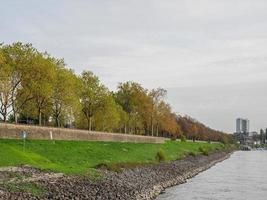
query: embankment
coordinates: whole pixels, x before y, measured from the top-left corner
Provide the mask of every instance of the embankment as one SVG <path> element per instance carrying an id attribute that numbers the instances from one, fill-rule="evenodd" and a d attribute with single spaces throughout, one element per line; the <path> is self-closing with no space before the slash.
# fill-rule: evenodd
<path id="1" fill-rule="evenodd" d="M 22 136 L 22 131 L 27 132 L 27 138 L 37 140 L 74 140 L 97 141 L 112 141 L 125 142 L 148 143 L 163 143 L 167 139 L 160 137 L 155 137 L 135 135 L 100 132 L 83 130 L 75 129 L 60 128 L 48 127 L 35 126 L 31 125 L 19 125 L 4 123 L 0 123 L 0 138 L 5 139 L 20 139 Z"/>
<path id="2" fill-rule="evenodd" d="M 222 161 L 230 156 L 231 152 L 227 151 L 218 151 L 210 154 L 209 156 L 199 155 L 195 157 L 190 156 L 183 159 L 167 163 L 162 163 L 154 165 L 138 167 L 131 169 L 126 169 L 119 173 L 107 171 L 102 171 L 103 175 L 101 179 L 93 181 L 85 178 L 74 176 L 53 176 L 41 175 L 46 178 L 36 179 L 36 184 L 42 186 L 46 191 L 42 196 L 36 197 L 30 195 L 26 193 L 10 193 L 0 189 L 0 197 L 10 199 L 15 198 L 50 199 L 119 199 L 123 199 L 127 200 L 134 199 L 153 199 L 161 193 L 165 188 L 186 182 L 186 180 L 211 167 L 217 163 Z"/>

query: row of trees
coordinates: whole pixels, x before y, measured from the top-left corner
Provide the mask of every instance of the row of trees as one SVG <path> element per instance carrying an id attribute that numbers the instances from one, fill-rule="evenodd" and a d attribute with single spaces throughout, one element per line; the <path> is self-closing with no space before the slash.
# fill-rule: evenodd
<path id="1" fill-rule="evenodd" d="M 84 129 L 102 131 L 111 131 L 124 133 L 149 135 L 156 136 L 171 136 L 176 137 L 183 134 L 192 139 L 215 140 L 219 141 L 227 136 L 222 133 L 208 128 L 191 118 L 178 116 L 172 111 L 170 106 L 164 99 L 167 91 L 161 88 L 149 90 L 143 88 L 140 84 L 133 82 L 120 83 L 116 92 L 109 91 L 99 80 L 99 78 L 89 71 L 84 71 L 81 75 L 77 75 L 71 70 L 66 65 L 62 59 L 57 59 L 46 53 L 42 53 L 38 51 L 30 44 L 15 43 L 10 45 L 0 45 L 0 112 L 1 120 L 5 122 L 8 121 L 18 123 L 30 123 L 62 127 L 63 126 L 73 126 Z"/>
<path id="2" fill-rule="evenodd" d="M 215 141 L 220 141 L 224 143 L 233 143 L 233 137 L 220 131 L 215 130 L 207 126 L 188 116 L 177 116 L 177 122 L 181 128 L 181 132 L 189 139 L 194 140 L 199 140 L 210 141 L 208 140 Z"/>

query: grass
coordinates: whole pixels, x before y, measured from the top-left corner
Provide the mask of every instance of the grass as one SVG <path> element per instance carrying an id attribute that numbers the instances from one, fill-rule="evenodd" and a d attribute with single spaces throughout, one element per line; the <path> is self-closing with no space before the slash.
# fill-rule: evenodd
<path id="1" fill-rule="evenodd" d="M 43 188 L 34 183 L 28 182 L 22 182 L 18 183 L 8 182 L 10 183 L 6 183 L 0 184 L 0 186 L 6 189 L 11 192 L 24 192 L 29 193 L 35 196 L 42 196 L 44 193 L 45 192 Z"/>
<path id="2" fill-rule="evenodd" d="M 180 159 L 186 155 L 191 154 L 197 155 L 202 153 L 201 148 L 207 149 L 209 151 L 218 150 L 223 148 L 223 144 L 215 143 L 212 144 L 203 142 L 187 142 L 169 141 L 163 144 L 126 143 L 114 142 L 73 141 L 58 141 L 54 142 L 48 141 L 26 141 L 26 146 L 24 150 L 22 140 L 12 140 L 0 139 L 0 167 L 9 166 L 29 165 L 46 170 L 50 170 L 58 172 L 62 172 L 68 174 L 89 174 L 93 177 L 95 172 L 94 168 L 103 164 L 109 166 L 114 166 L 119 164 L 123 165 L 133 165 L 155 163 L 156 161 L 156 156 L 159 151 L 163 151 L 166 156 L 165 160 L 170 161 Z"/>

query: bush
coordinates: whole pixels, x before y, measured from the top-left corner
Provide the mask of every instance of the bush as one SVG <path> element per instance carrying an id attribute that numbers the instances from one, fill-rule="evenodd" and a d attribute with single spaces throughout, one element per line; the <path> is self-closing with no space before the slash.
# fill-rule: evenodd
<path id="1" fill-rule="evenodd" d="M 221 141 L 224 145 L 229 144 L 229 141 L 227 137 L 225 135 L 222 139 L 222 141 Z"/>
<path id="2" fill-rule="evenodd" d="M 208 156 L 209 154 L 208 150 L 201 146 L 200 148 L 199 146 L 199 150 L 203 155 Z"/>
<path id="3" fill-rule="evenodd" d="M 157 153 L 156 155 L 156 159 L 159 163 L 160 162 L 166 161 L 166 156 L 164 151 L 160 149 Z"/>
<path id="4" fill-rule="evenodd" d="M 186 136 L 185 135 L 181 135 L 181 142 L 186 142 Z"/>
<path id="5" fill-rule="evenodd" d="M 188 154 L 189 156 L 196 157 L 197 155 L 197 153 L 192 151 L 193 152 L 189 152 Z"/>

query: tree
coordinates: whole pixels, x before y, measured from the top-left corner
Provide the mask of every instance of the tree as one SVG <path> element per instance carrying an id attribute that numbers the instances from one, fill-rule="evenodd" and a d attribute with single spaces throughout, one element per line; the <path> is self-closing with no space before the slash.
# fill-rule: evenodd
<path id="1" fill-rule="evenodd" d="M 126 134 L 127 132 L 127 124 L 129 124 L 129 117 L 128 113 L 125 112 L 121 106 L 122 105 L 117 104 L 117 110 L 120 116 L 119 127 L 118 127 L 121 133 L 122 132 Z"/>
<path id="2" fill-rule="evenodd" d="M 192 138 L 194 142 L 195 142 L 195 141 L 197 137 L 198 129 L 196 124 L 195 124 L 191 126 Z"/>
<path id="3" fill-rule="evenodd" d="M 152 100 L 151 111 L 151 134 L 153 137 L 154 133 L 154 125 L 155 123 L 158 124 L 158 122 L 154 120 L 158 119 L 159 111 L 159 107 L 160 103 L 166 95 L 167 91 L 165 89 L 159 88 L 157 89 L 152 89 L 149 94 Z"/>
<path id="4" fill-rule="evenodd" d="M 143 88 L 140 84 L 133 82 L 127 82 L 125 83 L 120 83 L 118 87 L 118 90 L 115 96 L 116 96 L 116 101 L 123 109 L 128 115 L 129 120 L 127 121 L 129 122 L 128 127 L 128 132 L 138 134 L 147 132 L 148 128 L 150 112 L 151 99 L 148 95 L 148 94 L 147 90 Z"/>
<path id="5" fill-rule="evenodd" d="M 51 99 L 53 92 L 53 83 L 55 79 L 55 64 L 53 61 L 53 59 L 46 55 L 40 53 L 38 54 L 37 54 L 33 61 L 32 66 L 33 70 L 31 72 L 31 77 L 25 85 L 22 90 L 26 90 L 29 92 L 23 92 L 25 93 L 29 93 L 31 97 L 32 101 L 29 103 L 33 103 L 37 110 L 38 116 L 39 125 L 42 125 L 42 115 L 44 115 L 46 110 L 50 108 L 51 109 L 52 104 Z"/>
<path id="6" fill-rule="evenodd" d="M 84 71 L 82 74 L 81 78 L 82 82 L 81 93 L 80 100 L 82 107 L 82 111 L 87 121 L 87 127 L 90 132 L 92 129 L 92 117 L 94 116 L 98 109 L 99 109 L 103 106 L 105 98 L 107 94 L 107 90 L 100 82 L 98 78 L 92 72 L 88 71 Z"/>
<path id="7" fill-rule="evenodd" d="M 72 111 L 72 110 L 78 102 L 78 79 L 72 71 L 65 68 L 65 64 L 63 60 L 54 60 L 56 66 L 55 71 L 55 79 L 53 83 L 53 92 L 51 97 L 52 101 L 52 107 L 53 117 L 55 121 L 56 126 L 60 127 L 64 121 L 64 116 L 68 116 Z"/>
<path id="8" fill-rule="evenodd" d="M 226 137 L 228 141 L 233 142 L 233 138 L 232 135 L 229 135 L 224 133 L 220 131 L 217 131 L 208 127 L 194 119 L 188 116 L 179 116 L 179 114 L 176 118 L 177 122 L 180 127 L 182 132 L 187 136 L 187 138 L 197 139 L 209 141 L 214 141 L 223 142 L 223 141 Z"/>
<path id="9" fill-rule="evenodd" d="M 103 103 L 101 107 L 98 109 L 97 109 L 95 114 L 93 118 L 95 130 L 104 131 L 112 131 L 116 129 L 119 125 L 120 119 L 120 114 L 119 112 L 120 106 L 116 104 L 116 103 L 112 95 L 111 94 L 107 94 L 107 96 L 103 99 Z"/>
<path id="10" fill-rule="evenodd" d="M 6 60 L 2 51 L 0 51 L 0 114 L 2 115 L 4 123 L 5 121 L 6 123 L 8 112 L 9 112 L 8 110 L 11 105 L 12 84 L 11 77 L 11 68 L 6 62 Z"/>
<path id="11" fill-rule="evenodd" d="M 23 44 L 18 42 L 11 45 L 6 45 L 2 46 L 2 53 L 5 58 L 5 62 L 9 69 L 7 80 L 8 79 L 11 84 L 7 84 L 10 86 L 9 96 L 10 96 L 9 100 L 12 107 L 12 111 L 17 124 L 17 118 L 19 110 L 24 106 L 26 102 L 30 100 L 29 94 L 22 92 L 28 90 L 22 90 L 24 83 L 27 83 L 31 78 L 32 66 L 32 62 L 38 50 L 34 49 L 31 44 Z"/>
<path id="12" fill-rule="evenodd" d="M 30 44 L 23 44 L 19 42 L 9 45 L 0 44 L 0 119 L 5 121 L 9 118 L 17 122 L 18 118 L 24 120 L 29 118 L 35 123 L 58 126 L 66 125 L 66 123 L 90 130 L 111 131 L 115 131 L 138 134 L 170 136 L 174 138 L 183 134 L 192 139 L 222 141 L 226 138 L 232 142 L 232 138 L 222 132 L 214 130 L 197 121 L 187 116 L 183 117 L 175 114 L 168 103 L 164 99 L 167 92 L 161 88 L 149 90 L 142 87 L 139 83 L 131 82 L 120 83 L 117 92 L 113 93 L 106 88 L 92 72 L 88 71 L 84 71 L 81 76 L 76 76 L 72 70 L 68 69 L 63 59 L 54 58 L 46 53 L 42 53 L 38 51 Z M 263 143 L 266 135 L 260 138 Z"/>
<path id="13" fill-rule="evenodd" d="M 159 129 L 160 129 L 165 132 L 166 132 L 170 135 L 176 135 L 178 131 L 177 128 L 176 116 L 175 114 L 171 112 L 171 108 L 169 104 L 168 104 L 163 101 L 161 101 L 158 108 L 159 112 L 158 118 L 157 119 L 158 123 L 156 127 L 156 131 L 158 137 L 159 133 Z"/>

